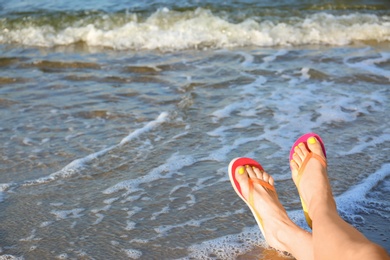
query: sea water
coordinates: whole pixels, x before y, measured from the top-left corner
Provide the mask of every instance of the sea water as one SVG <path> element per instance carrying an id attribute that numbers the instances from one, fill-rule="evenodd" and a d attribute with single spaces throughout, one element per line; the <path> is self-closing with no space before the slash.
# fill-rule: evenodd
<path id="1" fill-rule="evenodd" d="M 241 156 L 255 157 L 275 179 L 278 194 L 290 217 L 303 228 L 307 229 L 296 189 L 291 179 L 288 158 L 291 146 L 300 135 L 313 130 L 322 136 L 327 150 L 330 180 L 341 216 L 375 242 L 390 250 L 389 222 L 390 214 L 390 114 L 390 7 L 388 1 L 184 1 L 126 1 L 39 1 L 0 1 L 0 161 L 0 259 L 247 259 L 270 258 L 270 251 L 250 212 L 231 187 L 226 168 L 233 158 Z"/>

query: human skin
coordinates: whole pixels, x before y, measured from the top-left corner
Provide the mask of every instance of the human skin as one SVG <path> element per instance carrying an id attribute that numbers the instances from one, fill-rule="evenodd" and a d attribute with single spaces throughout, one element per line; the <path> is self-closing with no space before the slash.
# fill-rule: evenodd
<path id="1" fill-rule="evenodd" d="M 364 235 L 343 220 L 338 214 L 336 205 L 328 178 L 326 166 L 326 160 L 320 144 L 316 138 L 312 137 L 307 140 L 307 147 L 302 143 L 297 145 L 294 149 L 294 154 L 290 164 L 292 171 L 292 177 L 299 191 L 309 210 L 309 215 L 313 223 L 313 232 L 309 233 L 296 225 L 288 216 L 278 197 L 276 192 L 253 180 L 262 180 L 274 187 L 274 179 L 266 172 L 256 167 L 242 166 L 236 168 L 235 177 L 239 184 L 244 198 L 248 200 L 250 191 L 248 183 L 252 180 L 254 184 L 252 192 L 253 200 L 253 206 L 261 218 L 264 235 L 269 246 L 278 250 L 288 252 L 298 259 L 390 259 L 385 250 L 367 239 Z M 325 164 L 312 156 L 301 170 L 303 164 L 310 152 L 320 155 Z M 304 172 L 298 177 L 299 170 Z"/>
<path id="2" fill-rule="evenodd" d="M 261 217 L 263 225 L 264 235 L 269 245 L 270 246 L 278 250 L 288 252 L 298 259 L 313 259 L 312 244 L 312 235 L 299 227 L 289 218 L 284 208 L 280 202 L 277 194 L 275 191 L 268 189 L 259 184 L 254 184 L 253 195 L 254 206 L 256 210 Z M 250 179 L 257 179 L 262 180 L 274 186 L 274 180 L 268 173 L 255 167 L 249 167 L 241 166 L 236 169 L 236 178 L 240 185 L 244 198 L 248 200 L 249 196 L 249 184 Z"/>
<path id="3" fill-rule="evenodd" d="M 292 177 L 299 190 L 300 195 L 307 205 L 309 215 L 313 222 L 312 233 L 312 240 L 314 256 L 315 259 L 389 259 L 389 257 L 384 249 L 369 240 L 360 232 L 341 218 L 338 213 L 328 177 L 326 165 L 321 164 L 320 160 L 312 158 L 308 161 L 298 184 L 298 172 L 304 161 L 310 152 L 321 156 L 324 161 L 326 160 L 319 141 L 314 137 L 310 137 L 307 142 L 307 147 L 302 143 L 295 147 L 293 158 L 290 163 L 292 171 Z"/>

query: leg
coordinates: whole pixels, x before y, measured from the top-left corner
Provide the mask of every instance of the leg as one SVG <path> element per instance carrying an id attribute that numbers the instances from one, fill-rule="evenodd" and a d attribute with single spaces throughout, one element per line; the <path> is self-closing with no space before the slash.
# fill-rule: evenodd
<path id="1" fill-rule="evenodd" d="M 298 259 L 313 259 L 312 242 L 311 234 L 300 228 L 291 221 L 284 208 L 280 203 L 276 192 L 258 183 L 253 182 L 253 189 L 251 189 L 249 184 L 251 180 L 260 180 L 274 187 L 274 180 L 270 175 L 258 168 L 254 167 L 249 167 L 239 166 L 234 173 L 242 194 L 244 200 L 248 201 L 251 197 L 255 214 L 261 216 L 261 228 L 268 244 L 275 249 L 288 252 Z"/>
<path id="2" fill-rule="evenodd" d="M 304 144 L 299 144 L 295 149 L 295 153 L 291 162 L 292 173 L 292 177 L 296 185 L 299 185 L 299 191 L 302 198 L 306 203 L 309 215 L 313 222 L 313 246 L 315 259 L 389 259 L 385 250 L 370 241 L 361 233 L 342 219 L 338 214 L 327 175 L 327 169 L 315 158 L 311 158 L 306 165 L 303 173 L 298 181 L 298 172 L 304 161 L 310 152 L 319 155 L 326 160 L 322 150 L 320 144 L 316 138 L 312 137 L 307 141 L 308 150 Z"/>

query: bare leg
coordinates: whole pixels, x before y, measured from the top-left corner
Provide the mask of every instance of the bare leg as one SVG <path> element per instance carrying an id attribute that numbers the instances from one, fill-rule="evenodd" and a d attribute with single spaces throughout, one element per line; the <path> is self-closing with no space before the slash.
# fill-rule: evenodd
<path id="1" fill-rule="evenodd" d="M 390 259 L 385 250 L 370 241 L 361 233 L 342 219 L 338 214 L 327 175 L 327 170 L 316 158 L 311 158 L 305 168 L 299 183 L 299 191 L 301 196 L 308 206 L 308 213 L 313 222 L 313 246 L 315 259 Z M 302 165 L 306 157 L 311 152 L 319 155 L 325 159 L 319 142 L 314 136 L 308 139 L 308 150 L 304 144 L 299 144 L 295 149 L 295 153 L 291 162 L 292 173 L 292 177 L 296 185 L 298 185 L 297 180 L 298 170 Z"/>
<path id="2" fill-rule="evenodd" d="M 256 210 L 262 218 L 263 228 L 267 242 L 270 246 L 278 250 L 288 252 L 298 259 L 313 259 L 312 242 L 311 234 L 300 228 L 291 221 L 284 208 L 280 203 L 276 192 L 265 188 L 262 185 L 254 183 L 253 196 L 254 206 Z M 235 174 L 242 190 L 242 193 L 245 199 L 249 199 L 249 179 L 260 179 L 274 186 L 274 182 L 273 177 L 257 168 L 247 167 L 242 166 L 237 168 Z"/>

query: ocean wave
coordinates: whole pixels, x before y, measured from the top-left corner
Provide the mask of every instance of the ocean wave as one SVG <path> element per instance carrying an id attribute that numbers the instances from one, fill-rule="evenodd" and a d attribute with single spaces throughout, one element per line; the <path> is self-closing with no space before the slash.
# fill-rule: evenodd
<path id="1" fill-rule="evenodd" d="M 32 180 L 27 181 L 22 185 L 27 186 L 34 185 L 51 182 L 63 178 L 69 178 L 77 174 L 80 170 L 84 168 L 91 162 L 105 155 L 109 152 L 119 147 L 124 145 L 137 138 L 143 134 L 151 131 L 163 123 L 169 120 L 169 114 L 166 112 L 162 112 L 156 119 L 151 121 L 142 127 L 135 130 L 136 131 L 131 132 L 117 144 L 101 150 L 90 154 L 82 158 L 75 159 L 60 170 L 51 174 L 47 176 Z M 3 189 L 0 183 L 0 203 L 2 200 L 2 195 L 1 193 Z"/>
<path id="2" fill-rule="evenodd" d="M 4 18 L 0 20 L 0 44 L 19 44 L 29 46 L 50 47 L 82 43 L 91 47 L 101 47 L 119 50 L 153 50 L 170 51 L 190 49 L 224 48 L 252 46 L 262 47 L 267 46 L 324 45 L 347 45 L 362 41 L 386 42 L 390 40 L 390 16 L 364 13 L 356 13 L 339 15 L 323 12 L 309 14 L 293 17 L 281 17 L 274 19 L 256 16 L 249 17 L 240 22 L 232 22 L 228 16 L 219 16 L 207 9 L 197 8 L 196 10 L 179 12 L 163 8 L 146 17 L 135 14 L 114 14 L 92 13 L 81 16 L 64 14 L 57 19 L 45 19 L 41 17 L 29 16 L 16 19 Z"/>

